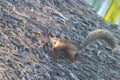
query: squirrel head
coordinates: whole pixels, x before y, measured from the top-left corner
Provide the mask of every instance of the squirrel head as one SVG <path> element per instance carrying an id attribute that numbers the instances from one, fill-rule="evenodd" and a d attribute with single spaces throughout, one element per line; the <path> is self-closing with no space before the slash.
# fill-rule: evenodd
<path id="1" fill-rule="evenodd" d="M 56 44 L 58 40 L 55 36 L 55 38 L 53 38 L 50 36 L 48 36 L 48 47 L 55 48 L 56 46 Z"/>

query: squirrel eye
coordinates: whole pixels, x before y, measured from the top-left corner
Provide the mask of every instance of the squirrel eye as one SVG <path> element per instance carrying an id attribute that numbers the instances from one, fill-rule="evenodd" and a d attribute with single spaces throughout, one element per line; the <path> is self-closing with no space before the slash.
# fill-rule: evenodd
<path id="1" fill-rule="evenodd" d="M 56 44 L 56 42 L 52 43 L 55 44 Z"/>

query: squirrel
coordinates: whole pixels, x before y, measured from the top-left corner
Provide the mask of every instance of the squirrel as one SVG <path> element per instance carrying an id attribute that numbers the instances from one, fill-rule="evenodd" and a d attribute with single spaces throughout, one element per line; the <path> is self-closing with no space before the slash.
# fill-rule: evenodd
<path id="1" fill-rule="evenodd" d="M 87 46 L 96 41 L 97 40 L 102 40 L 104 41 L 111 47 L 112 51 L 115 51 L 118 45 L 117 40 L 110 31 L 102 29 L 99 29 L 95 30 L 89 33 L 85 39 L 80 46 L 77 42 L 71 40 L 59 38 L 53 38 L 49 36 L 48 39 L 49 37 L 48 45 L 51 46 L 54 51 L 54 55 L 53 60 L 56 61 L 59 55 L 59 52 L 62 51 L 66 52 L 66 53 L 68 56 L 68 58 L 70 62 L 74 62 L 75 60 L 75 56 L 83 49 Z"/>

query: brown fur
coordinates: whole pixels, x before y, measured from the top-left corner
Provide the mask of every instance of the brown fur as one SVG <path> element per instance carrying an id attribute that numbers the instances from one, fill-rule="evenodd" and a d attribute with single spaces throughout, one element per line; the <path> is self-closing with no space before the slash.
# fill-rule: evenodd
<path id="1" fill-rule="evenodd" d="M 98 30 L 95 30 L 89 33 L 85 40 L 83 42 L 81 46 L 79 44 L 79 47 L 77 43 L 76 45 L 76 42 L 66 39 L 58 38 L 53 38 L 49 37 L 49 43 L 52 47 L 54 50 L 54 56 L 53 60 L 56 60 L 58 58 L 60 50 L 61 51 L 63 51 L 67 53 L 68 57 L 71 62 L 75 61 L 75 56 L 78 52 L 79 53 L 80 50 L 85 48 L 87 46 L 93 42 L 97 40 L 103 40 L 108 43 L 111 47 L 112 49 L 116 48 L 117 45 L 116 38 L 111 34 L 112 33 L 106 30 L 100 29 L 96 29 Z"/>
<path id="2" fill-rule="evenodd" d="M 78 50 L 76 46 L 75 46 L 73 41 L 67 39 L 57 38 L 50 38 L 50 42 L 49 42 L 52 47 L 54 51 L 54 56 L 53 60 L 56 60 L 58 58 L 60 50 L 61 51 L 65 51 L 67 54 L 70 61 L 74 61 L 74 57 L 76 54 L 76 52 L 77 54 L 79 50 Z M 52 44 L 51 45 L 51 43 L 52 43 Z"/>

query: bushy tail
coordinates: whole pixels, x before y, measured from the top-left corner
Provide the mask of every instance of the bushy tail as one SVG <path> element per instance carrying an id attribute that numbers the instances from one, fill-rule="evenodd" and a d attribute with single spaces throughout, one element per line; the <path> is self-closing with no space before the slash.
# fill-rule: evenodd
<path id="1" fill-rule="evenodd" d="M 97 40 L 103 40 L 108 43 L 111 47 L 113 50 L 117 45 L 117 41 L 115 37 L 114 37 L 112 33 L 106 30 L 100 29 L 96 29 L 98 30 L 95 30 L 89 33 L 85 40 L 83 42 L 81 46 L 81 49 L 83 49 L 87 46 L 93 42 Z"/>

